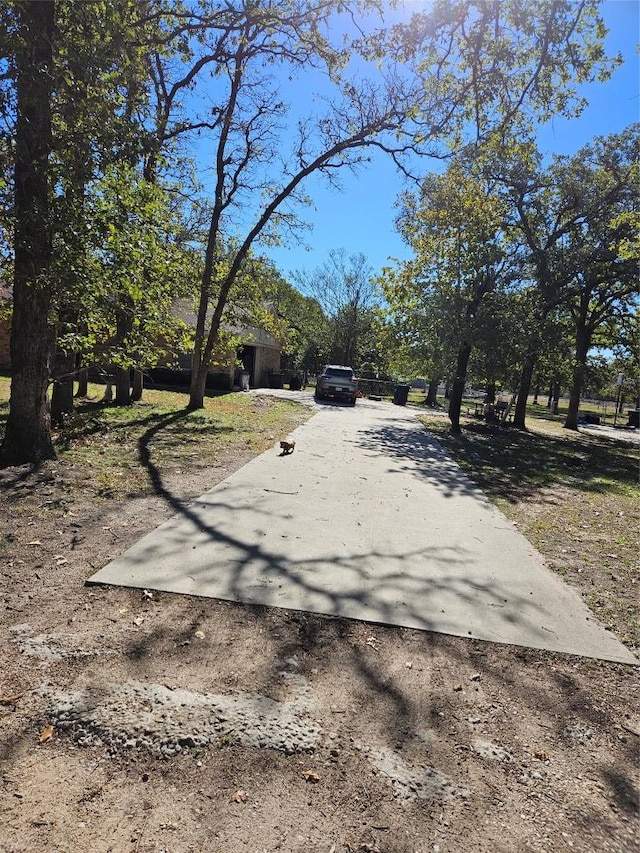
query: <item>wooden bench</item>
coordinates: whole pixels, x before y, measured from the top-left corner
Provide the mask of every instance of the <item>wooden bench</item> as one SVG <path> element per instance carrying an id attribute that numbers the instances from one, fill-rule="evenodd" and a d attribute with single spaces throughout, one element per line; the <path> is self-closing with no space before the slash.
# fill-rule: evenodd
<path id="1" fill-rule="evenodd" d="M 466 411 L 467 415 L 477 417 L 483 417 L 485 404 L 484 402 L 477 401 L 473 403 L 469 402 L 466 403 Z"/>

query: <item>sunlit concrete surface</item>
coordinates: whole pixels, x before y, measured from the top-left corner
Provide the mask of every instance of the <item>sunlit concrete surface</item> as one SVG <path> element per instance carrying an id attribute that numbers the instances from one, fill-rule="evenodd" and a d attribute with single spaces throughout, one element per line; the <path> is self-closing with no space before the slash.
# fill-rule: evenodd
<path id="1" fill-rule="evenodd" d="M 279 446 L 259 456 L 167 521 L 93 576 L 88 583 L 123 585 L 312 612 L 635 664 L 639 662 L 590 612 L 578 594 L 547 568 L 540 554 L 490 502 L 420 425 L 410 409 L 381 402 L 359 401 L 356 407 L 329 404 L 317 406 L 317 414 L 292 434 L 297 446 L 291 455 L 279 456 Z"/>

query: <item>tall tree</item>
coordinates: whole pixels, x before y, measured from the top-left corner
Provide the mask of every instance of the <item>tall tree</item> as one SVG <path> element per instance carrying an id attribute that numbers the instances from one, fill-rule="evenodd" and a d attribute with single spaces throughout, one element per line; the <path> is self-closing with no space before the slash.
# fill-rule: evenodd
<path id="1" fill-rule="evenodd" d="M 303 372 L 305 376 L 309 373 L 317 373 L 328 359 L 330 344 L 328 320 L 318 300 L 311 296 L 305 296 L 283 279 L 279 278 L 272 300 L 273 307 L 282 324 L 283 355 L 285 360 L 291 368 Z"/>
<path id="2" fill-rule="evenodd" d="M 526 278 L 531 280 L 531 286 L 524 286 L 521 295 L 521 306 L 527 315 L 521 329 L 522 354 L 518 381 L 518 390 L 513 422 L 514 428 L 525 429 L 526 407 L 536 364 L 545 347 L 545 336 L 555 311 L 566 300 L 571 276 L 563 262 L 562 243 L 576 213 L 575 206 L 570 199 L 561 200 L 557 192 L 556 176 L 542 166 L 542 156 L 531 142 L 519 143 L 512 139 L 507 145 L 501 144 L 491 150 L 485 161 L 485 171 L 504 193 L 508 216 L 505 226 L 511 228 L 522 244 L 524 256 L 522 260 L 523 269 L 527 269 Z"/>
<path id="3" fill-rule="evenodd" d="M 415 258 L 401 269 L 402 290 L 397 288 L 397 278 L 393 290 L 389 291 L 393 302 L 403 301 L 405 291 L 411 301 L 418 301 L 437 318 L 436 335 L 444 341 L 450 336 L 455 352 L 455 361 L 449 411 L 452 433 L 460 433 L 460 411 L 470 356 L 484 329 L 490 326 L 486 318 L 486 298 L 499 287 L 504 288 L 511 281 L 511 271 L 503 225 L 505 213 L 503 204 L 473 162 L 469 165 L 456 160 L 442 176 L 428 176 L 424 181 L 419 196 L 406 193 L 399 224 L 402 235 L 414 252 Z"/>
<path id="4" fill-rule="evenodd" d="M 52 294 L 50 277 L 52 237 L 51 216 L 52 201 L 49 162 L 52 146 L 51 94 L 53 74 L 54 3 L 46 0 L 16 3 L 18 19 L 17 46 L 15 57 L 17 112 L 15 143 L 14 204 L 14 264 L 11 357 L 13 368 L 9 415 L 0 454 L 0 465 L 14 465 L 54 458 L 55 454 L 50 435 L 50 414 L 47 393 L 49 373 L 49 312 Z"/>
<path id="5" fill-rule="evenodd" d="M 45 233 L 53 249 L 46 264 L 47 316 L 38 321 L 48 325 L 48 335 L 39 337 L 52 349 L 49 359 L 40 359 L 39 371 L 48 364 L 54 380 L 52 399 L 54 411 L 59 414 L 71 409 L 74 353 L 61 342 L 78 339 L 77 304 L 93 281 L 87 273 L 88 216 L 85 207 L 86 186 L 108 163 L 123 158 L 128 160 L 138 144 L 134 133 L 135 117 L 128 108 L 133 98 L 123 95 L 129 70 L 139 61 L 143 49 L 132 40 L 136 10 L 143 5 L 129 0 L 116 0 L 112 3 L 77 4 L 63 0 L 48 3 L 48 15 L 54 15 L 53 31 L 49 39 L 50 59 L 46 74 L 48 100 L 40 122 L 49 116 L 49 132 L 41 137 L 47 145 L 46 176 L 55 213 Z M 0 152 L 7 150 L 15 163 L 15 176 L 20 170 L 18 145 L 21 116 L 20 65 L 26 46 L 21 3 L 6 3 L 0 16 L 0 41 L 6 68 L 0 79 Z M 22 416 L 17 407 L 17 396 L 31 395 L 32 407 L 37 404 L 45 378 L 30 380 L 19 395 L 12 394 L 10 423 L 22 424 Z M 18 351 L 29 344 L 19 340 L 26 333 L 19 321 L 20 295 L 16 295 L 12 339 Z M 4 206 L 3 214 L 10 210 L 9 239 L 17 252 L 17 242 L 19 205 Z M 16 354 L 13 383 L 18 388 L 22 359 Z M 33 442 L 28 456 L 36 462 L 42 453 Z M 31 430 L 19 425 L 25 447 Z M 9 189 L 17 198 L 21 189 L 11 179 Z M 5 465 L 15 457 L 7 451 Z M 49 430 L 49 416 L 43 429 Z M 9 438 L 14 427 L 8 427 Z"/>
<path id="6" fill-rule="evenodd" d="M 437 390 L 441 381 L 451 377 L 455 361 L 456 343 L 455 330 L 444 320 L 439 310 L 445 306 L 439 304 L 434 292 L 420 286 L 424 281 L 424 267 L 419 254 L 395 267 L 385 267 L 378 281 L 385 298 L 387 308 L 386 312 L 395 342 L 394 355 L 391 359 L 391 367 L 394 373 L 404 376 L 424 376 L 429 382 L 426 398 L 426 404 L 434 408 L 437 403 Z M 402 215 L 397 222 L 402 229 Z"/>
<path id="7" fill-rule="evenodd" d="M 87 288 L 85 297 L 77 306 L 77 317 L 84 331 L 75 347 L 72 340 L 68 344 L 69 350 L 80 347 L 87 358 L 110 366 L 116 377 L 116 404 L 130 403 L 130 370 L 135 366 L 153 366 L 174 351 L 184 349 L 186 334 L 185 325 L 175 313 L 174 304 L 179 297 L 192 300 L 200 257 L 198 252 L 181 238 L 181 220 L 175 221 L 162 187 L 144 180 L 134 169 L 122 163 L 107 169 L 102 179 L 89 189 L 85 208 L 91 225 L 87 234 L 87 254 L 91 264 L 91 286 Z"/>
<path id="8" fill-rule="evenodd" d="M 353 366 L 357 369 L 363 359 L 362 348 L 371 330 L 374 318 L 373 310 L 379 300 L 377 289 L 372 279 L 372 271 L 363 253 L 348 255 L 344 249 L 331 250 L 324 264 L 312 271 L 298 271 L 293 277 L 302 292 L 316 299 L 321 306 L 327 319 L 329 335 L 329 358 L 336 363 Z"/>
<path id="9" fill-rule="evenodd" d="M 638 293 L 638 267 L 640 260 L 635 227 L 623 213 L 638 210 L 640 203 L 640 187 L 638 183 L 638 164 L 640 160 L 640 123 L 619 134 L 597 140 L 581 150 L 571 163 L 563 190 L 572 192 L 584 214 L 571 230 L 565 250 L 568 264 L 574 273 L 567 308 L 573 320 L 575 339 L 575 358 L 568 411 L 564 426 L 568 429 L 577 429 L 580 398 L 588 364 L 588 357 L 596 333 L 616 318 L 622 319 L 640 300 Z"/>
<path id="10" fill-rule="evenodd" d="M 575 366 L 571 406 L 566 426 L 576 429 L 580 386 L 585 372 L 587 356 L 595 331 L 617 312 L 624 311 L 635 292 L 635 266 L 638 254 L 632 215 L 638 204 L 637 178 L 638 126 L 634 125 L 622 133 L 596 140 L 571 157 L 556 157 L 546 169 L 539 153 L 521 146 L 490 160 L 487 168 L 493 179 L 506 188 L 506 198 L 512 212 L 511 224 L 519 232 L 536 287 L 530 291 L 530 315 L 514 421 L 516 427 L 524 428 L 526 405 L 536 361 L 544 347 L 546 326 L 557 309 L 569 310 L 574 319 L 575 339 Z"/>
<path id="11" fill-rule="evenodd" d="M 352 6 L 360 15 L 357 39 L 331 40 L 332 14 L 351 10 L 343 3 L 281 1 L 262 8 L 229 1 L 218 19 L 228 24 L 223 33 L 218 29 L 215 71 L 217 101 L 210 113 L 215 119 L 212 133 L 214 188 L 193 355 L 190 407 L 202 407 L 209 363 L 223 319 L 228 295 L 249 250 L 260 239 L 271 239 L 296 228 L 295 210 L 305 181 L 315 172 L 334 182 L 341 168 L 356 168 L 365 164 L 368 149 L 382 150 L 402 166 L 407 155 L 419 153 L 443 157 L 464 138 L 483 139 L 515 122 L 526 124 L 525 109 L 543 121 L 558 111 L 568 114 L 580 110 L 581 101 L 574 99 L 576 84 L 607 74 L 609 67 L 602 50 L 603 30 L 593 0 L 541 0 L 537 3 L 507 2 L 434 2 L 427 11 L 413 15 L 410 21 L 367 32 L 362 10 L 376 6 L 365 2 Z M 282 80 L 293 80 L 312 70 L 331 84 L 336 95 L 322 113 L 319 100 L 311 117 L 296 115 L 282 99 Z M 217 261 L 223 237 L 240 221 L 245 224 L 237 240 L 237 257 L 222 276 Z M 374 79 L 365 80 L 361 72 L 366 62 L 380 69 Z"/>
<path id="12" fill-rule="evenodd" d="M 53 422 L 59 421 L 73 410 L 73 385 L 78 343 L 86 326 L 86 313 L 81 307 L 92 302 L 89 290 L 98 283 L 93 274 L 93 259 L 88 252 L 92 228 L 89 192 L 101 175 L 115 163 L 134 164 L 139 157 L 141 122 L 139 117 L 146 99 L 144 75 L 146 53 L 140 45 L 150 26 L 140 27 L 140 19 L 149 18 L 150 0 L 134 3 L 129 0 L 115 0 L 109 4 L 60 2 L 56 6 L 56 35 L 52 172 L 55 180 L 56 215 L 53 238 L 56 262 L 53 267 L 55 295 L 51 319 L 53 343 L 51 408 Z"/>

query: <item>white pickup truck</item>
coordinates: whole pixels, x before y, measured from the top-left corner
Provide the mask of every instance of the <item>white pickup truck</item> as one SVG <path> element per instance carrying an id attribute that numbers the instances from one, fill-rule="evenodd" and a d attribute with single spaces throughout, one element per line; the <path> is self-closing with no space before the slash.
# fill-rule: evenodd
<path id="1" fill-rule="evenodd" d="M 358 389 L 357 380 L 351 367 L 340 365 L 325 365 L 322 375 L 318 377 L 316 382 L 315 395 L 318 400 L 329 397 L 347 401 L 352 405 L 356 404 Z"/>

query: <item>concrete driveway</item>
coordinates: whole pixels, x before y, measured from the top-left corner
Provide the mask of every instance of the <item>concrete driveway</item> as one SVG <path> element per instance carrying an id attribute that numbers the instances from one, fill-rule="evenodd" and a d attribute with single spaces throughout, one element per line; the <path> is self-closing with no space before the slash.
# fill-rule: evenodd
<path id="1" fill-rule="evenodd" d="M 362 399 L 354 408 L 331 404 L 315 405 L 318 413 L 292 434 L 297 446 L 293 454 L 280 457 L 278 447 L 259 456 L 148 535 L 92 577 L 88 583 L 112 584 L 217 598 L 239 602 L 294 609 L 635 664 L 639 662 L 587 609 L 578 594 L 547 569 L 541 556 L 426 433 L 410 409 Z M 313 406 L 310 394 L 298 397 Z"/>

